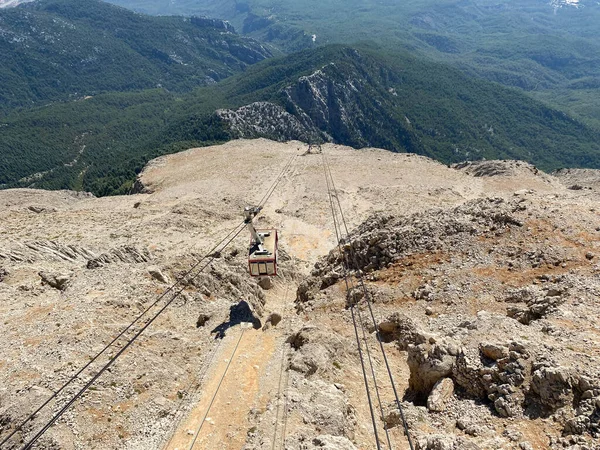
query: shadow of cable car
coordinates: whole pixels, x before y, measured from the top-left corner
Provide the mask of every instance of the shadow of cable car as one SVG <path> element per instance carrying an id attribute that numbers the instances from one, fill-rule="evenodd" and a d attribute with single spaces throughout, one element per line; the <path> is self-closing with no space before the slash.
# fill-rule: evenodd
<path id="1" fill-rule="evenodd" d="M 254 315 L 250 306 L 246 301 L 243 300 L 238 303 L 231 306 L 230 309 L 230 314 L 229 321 L 223 323 L 214 328 L 210 333 L 215 333 L 215 339 L 222 339 L 225 335 L 227 330 L 232 327 L 244 323 L 252 323 L 254 329 L 260 329 L 262 326 L 260 319 Z"/>

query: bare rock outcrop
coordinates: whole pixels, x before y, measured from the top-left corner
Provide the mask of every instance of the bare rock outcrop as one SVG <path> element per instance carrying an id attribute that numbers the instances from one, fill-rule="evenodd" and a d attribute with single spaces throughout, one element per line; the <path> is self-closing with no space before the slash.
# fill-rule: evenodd
<path id="1" fill-rule="evenodd" d="M 448 249 L 470 251 L 467 246 L 471 238 L 504 228 L 520 227 L 524 224 L 514 213 L 527 208 L 517 200 L 507 201 L 501 198 L 487 198 L 468 202 L 455 208 L 434 210 L 405 217 L 397 217 L 381 214 L 372 215 L 350 235 L 349 240 L 343 247 L 343 255 L 335 248 L 324 260 L 317 263 L 311 277 L 302 284 L 298 292 L 298 302 L 306 301 L 314 298 L 318 289 L 324 289 L 339 280 L 344 261 L 348 260 L 355 270 L 371 271 L 387 267 L 412 254 L 423 252 L 433 253 Z"/>
<path id="2" fill-rule="evenodd" d="M 419 397 L 427 397 L 437 382 L 451 374 L 458 354 L 460 350 L 458 344 L 450 339 L 438 340 L 431 338 L 429 342 L 418 344 L 410 344 L 408 347 L 408 355 L 407 362 L 410 369 L 409 389 Z"/>
<path id="3" fill-rule="evenodd" d="M 531 382 L 531 388 L 539 397 L 541 404 L 551 412 L 554 412 L 560 408 L 573 403 L 575 394 L 574 390 L 576 378 L 570 369 L 563 367 L 552 365 L 543 361 L 535 364 Z"/>
<path id="4" fill-rule="evenodd" d="M 534 166 L 524 161 L 504 160 L 481 160 L 477 161 L 467 161 L 451 165 L 452 168 L 463 171 L 475 177 L 496 177 L 501 176 L 505 177 L 514 176 L 524 172 L 534 176 L 540 176 L 549 177 Z"/>
<path id="5" fill-rule="evenodd" d="M 379 322 L 378 327 L 381 338 L 386 342 L 396 341 L 401 350 L 406 350 L 410 344 L 422 344 L 428 341 L 429 337 L 426 333 L 422 331 L 420 327 L 415 320 L 401 313 L 395 312 L 385 319 Z"/>
<path id="6" fill-rule="evenodd" d="M 108 264 L 121 263 L 140 263 L 149 262 L 152 258 L 152 257 L 148 249 L 138 249 L 132 246 L 124 246 L 122 247 L 114 248 L 109 251 L 91 259 L 87 263 L 87 268 L 92 269 L 104 266 Z"/>
<path id="7" fill-rule="evenodd" d="M 341 338 L 332 340 L 331 334 L 326 331 L 313 326 L 306 326 L 296 332 L 287 340 L 295 351 L 291 358 L 290 365 L 290 369 L 304 374 L 309 376 L 319 372 L 322 373 L 332 370 L 334 367 L 333 363 L 346 346 L 346 344 Z"/>
<path id="8" fill-rule="evenodd" d="M 307 142 L 327 140 L 331 139 L 311 124 L 296 117 L 281 106 L 268 102 L 256 102 L 233 110 L 225 109 L 217 110 L 215 114 L 217 118 L 226 123 L 232 135 L 237 138 L 246 138 L 267 137 L 271 139 L 280 141 L 297 140 Z"/>
<path id="9" fill-rule="evenodd" d="M 454 383 L 451 378 L 443 378 L 435 384 L 427 399 L 427 407 L 429 411 L 436 412 L 440 412 L 445 410 L 454 393 Z"/>
<path id="10" fill-rule="evenodd" d="M 159 267 L 155 266 L 150 266 L 147 270 L 151 277 L 163 284 L 168 284 L 172 281 L 170 279 Z"/>
<path id="11" fill-rule="evenodd" d="M 66 289 L 71 278 L 71 276 L 67 274 L 59 274 L 51 273 L 44 271 L 40 271 L 39 275 L 43 283 L 48 285 L 54 288 L 62 291 Z"/>
<path id="12" fill-rule="evenodd" d="M 540 319 L 557 310 L 557 308 L 565 302 L 568 291 L 568 287 L 564 284 L 559 285 L 548 285 L 541 288 L 534 285 L 511 292 L 505 301 L 513 304 L 507 308 L 507 315 L 526 325 L 530 324 L 532 321 Z"/>
<path id="13" fill-rule="evenodd" d="M 84 261 L 95 257 L 94 253 L 88 249 L 79 245 L 65 244 L 51 240 L 38 240 L 36 241 L 26 241 L 10 248 L 6 249 L 0 249 L 0 259 L 5 259 L 12 262 L 26 262 L 30 263 L 42 260 L 54 262 L 59 261 L 73 262 Z"/>

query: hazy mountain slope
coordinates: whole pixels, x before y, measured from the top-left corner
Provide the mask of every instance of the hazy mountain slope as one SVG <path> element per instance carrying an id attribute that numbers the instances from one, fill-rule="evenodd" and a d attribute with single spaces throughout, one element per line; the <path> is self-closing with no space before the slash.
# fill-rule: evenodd
<path id="1" fill-rule="evenodd" d="M 165 15 L 206 16 L 216 18 L 224 18 L 231 19 L 248 11 L 248 4 L 244 2 L 239 2 L 235 0 L 179 0 L 175 1 L 165 0 L 115 0 L 110 2 L 142 13 L 154 15 Z"/>
<path id="2" fill-rule="evenodd" d="M 0 112 L 16 107 L 60 99 L 77 98 L 109 91 L 122 91 L 162 86 L 170 90 L 183 91 L 209 84 L 241 71 L 248 65 L 270 56 L 270 52 L 257 42 L 237 36 L 232 28 L 221 21 L 145 16 L 95 0 L 44 0 L 0 11 Z"/>
<path id="3" fill-rule="evenodd" d="M 137 173 L 150 158 L 191 146 L 243 136 L 250 137 L 263 136 L 278 139 L 310 139 L 316 137 L 357 147 L 372 146 L 427 155 L 448 163 L 466 159 L 515 158 L 525 159 L 548 169 L 566 166 L 600 167 L 600 140 L 598 134 L 560 112 L 551 109 L 514 90 L 470 78 L 453 69 L 405 55 L 400 59 L 366 48 L 355 49 L 339 46 L 329 46 L 263 62 L 249 67 L 246 72 L 182 97 L 160 90 L 131 94 L 107 94 L 83 101 L 40 108 L 27 113 L 13 114 L 4 120 L 0 144 L 5 151 L 0 160 L 0 185 L 85 189 L 100 195 L 129 191 Z M 235 109 L 249 104 L 241 113 Z"/>
<path id="4" fill-rule="evenodd" d="M 510 0 L 420 0 L 413 2 L 394 0 L 379 1 L 339 0 L 320 2 L 305 0 L 250 0 L 225 9 L 196 5 L 191 2 L 173 3 L 170 11 L 185 14 L 197 12 L 226 18 L 251 35 L 286 48 L 334 43 L 352 43 L 368 40 L 394 48 L 400 47 L 429 56 L 435 60 L 451 63 L 470 73 L 507 85 L 519 87 L 574 112 L 600 126 L 600 115 L 595 111 L 590 111 L 577 93 L 581 89 L 594 89 L 585 95 L 600 103 L 600 45 L 596 37 L 600 34 L 600 4 L 592 0 L 573 2 L 542 0 L 525 0 L 517 2 Z M 164 3 L 158 0 L 111 0 L 126 7 L 151 9 Z M 567 93 L 558 93 L 557 88 Z"/>
<path id="5" fill-rule="evenodd" d="M 549 108 L 514 90 L 468 77 L 448 67 L 428 62 L 406 55 L 389 55 L 364 47 L 352 48 L 333 46 L 296 54 L 292 57 L 274 60 L 254 67 L 245 74 L 242 84 L 236 77 L 222 83 L 224 89 L 236 89 L 235 93 L 258 91 L 262 100 L 267 100 L 279 105 L 309 131 L 327 139 L 356 147 L 375 146 L 396 151 L 408 151 L 427 155 L 447 163 L 472 158 L 513 158 L 527 160 L 548 169 L 565 165 L 597 165 L 600 148 L 597 143 L 598 134 L 561 112 Z M 273 132 L 260 132 L 255 135 L 281 139 L 303 137 L 294 135 L 277 135 L 279 119 L 276 115 L 270 125 Z M 264 122 L 264 114 L 259 111 L 253 115 L 244 110 L 250 124 L 257 118 Z M 265 87 L 265 77 L 271 84 Z M 297 76 L 301 70 L 307 75 Z"/>

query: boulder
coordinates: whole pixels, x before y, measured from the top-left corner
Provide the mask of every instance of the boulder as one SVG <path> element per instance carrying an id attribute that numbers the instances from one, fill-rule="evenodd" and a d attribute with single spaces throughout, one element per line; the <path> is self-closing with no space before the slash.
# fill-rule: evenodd
<path id="1" fill-rule="evenodd" d="M 455 345 L 445 341 L 440 341 L 439 343 L 431 344 L 427 343 L 416 345 L 412 344 L 408 346 L 408 357 L 407 361 L 410 369 L 409 388 L 413 393 L 419 396 L 428 396 L 435 384 L 441 379 L 450 375 L 456 360 L 456 354 L 452 355 Z"/>
<path id="2" fill-rule="evenodd" d="M 573 384 L 573 376 L 570 370 L 564 367 L 553 367 L 543 366 L 536 369 L 532 375 L 531 387 L 534 392 L 539 395 L 542 404 L 552 411 L 554 411 L 573 402 L 574 393 L 572 388 Z"/>
<path id="3" fill-rule="evenodd" d="M 277 326 L 277 325 L 282 319 L 282 318 L 281 314 L 275 312 L 270 314 L 267 318 L 263 327 L 262 330 L 265 331 L 272 326 Z"/>
<path id="4" fill-rule="evenodd" d="M 160 282 L 165 284 L 169 284 L 170 280 L 168 276 L 163 273 L 159 268 L 155 266 L 152 266 L 147 269 L 149 274 L 156 280 Z"/>
<path id="5" fill-rule="evenodd" d="M 196 326 L 197 328 L 202 327 L 209 321 L 211 317 L 210 315 L 205 313 L 201 313 L 198 318 L 197 321 Z"/>
<path id="6" fill-rule="evenodd" d="M 42 279 L 42 283 L 46 284 L 54 288 L 62 291 L 65 290 L 70 280 L 70 276 L 65 274 L 54 274 L 40 270 L 39 275 Z"/>
<path id="7" fill-rule="evenodd" d="M 268 290 L 272 289 L 274 285 L 273 281 L 271 277 L 263 277 L 258 281 L 258 285 L 264 290 Z"/>
<path id="8" fill-rule="evenodd" d="M 401 350 L 406 350 L 410 344 L 422 344 L 428 341 L 428 336 L 422 331 L 414 320 L 403 314 L 399 313 L 394 313 L 379 323 L 379 333 L 383 341 L 388 342 L 396 340 Z"/>
<path id="9" fill-rule="evenodd" d="M 489 343 L 481 343 L 479 347 L 481 354 L 487 358 L 496 361 L 509 356 L 509 351 L 507 347 L 500 345 Z"/>
<path id="10" fill-rule="evenodd" d="M 440 412 L 445 410 L 454 393 L 454 383 L 451 378 L 443 378 L 435 384 L 427 400 L 427 407 L 429 411 L 436 412 Z"/>

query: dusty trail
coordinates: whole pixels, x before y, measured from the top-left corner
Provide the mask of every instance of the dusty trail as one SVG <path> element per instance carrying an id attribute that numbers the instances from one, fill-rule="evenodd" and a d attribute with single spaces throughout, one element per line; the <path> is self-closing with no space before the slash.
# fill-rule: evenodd
<path id="1" fill-rule="evenodd" d="M 279 323 L 277 327 L 271 327 L 264 331 L 253 329 L 250 323 L 243 323 L 227 330 L 223 343 L 209 367 L 199 394 L 199 399 L 185 419 L 178 425 L 169 442 L 164 446 L 164 450 L 213 449 L 221 450 L 242 448 L 252 426 L 249 421 L 249 416 L 252 410 L 264 411 L 269 403 L 279 397 L 283 384 L 285 365 L 281 363 L 282 351 L 287 353 L 285 341 L 290 332 L 290 303 L 293 299 L 292 295 L 295 285 L 279 283 L 274 289 L 267 292 L 267 309 L 274 311 L 283 311 L 288 318 Z"/>

